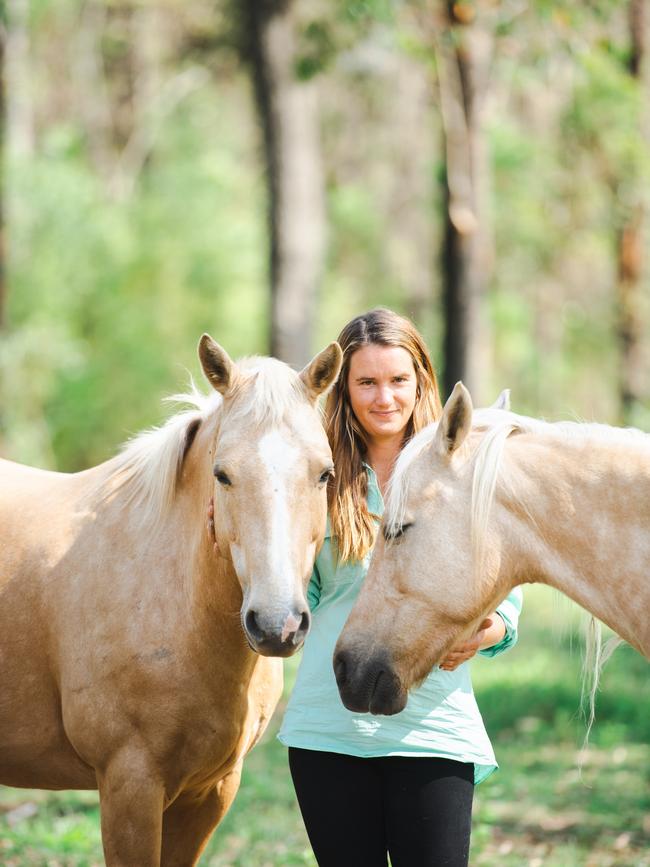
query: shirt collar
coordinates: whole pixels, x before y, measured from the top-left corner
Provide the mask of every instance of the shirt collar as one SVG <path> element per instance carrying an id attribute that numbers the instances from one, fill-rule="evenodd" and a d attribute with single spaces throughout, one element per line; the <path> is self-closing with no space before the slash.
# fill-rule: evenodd
<path id="1" fill-rule="evenodd" d="M 362 464 L 366 471 L 368 478 L 368 508 L 371 513 L 382 516 L 384 509 L 384 503 L 375 471 L 367 462 L 363 461 Z"/>

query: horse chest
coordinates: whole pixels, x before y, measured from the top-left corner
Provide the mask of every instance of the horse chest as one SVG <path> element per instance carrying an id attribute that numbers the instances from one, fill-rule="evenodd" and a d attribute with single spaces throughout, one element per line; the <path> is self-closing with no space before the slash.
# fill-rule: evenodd
<path id="1" fill-rule="evenodd" d="M 250 679 L 245 686 L 241 684 L 236 689 L 224 690 L 218 696 L 202 694 L 187 696 L 182 708 L 177 704 L 174 715 L 176 719 L 175 732 L 166 740 L 165 761 L 169 792 L 178 786 L 191 787 L 204 785 L 208 781 L 221 779 L 240 763 L 265 730 L 282 691 L 282 660 L 260 658 Z"/>

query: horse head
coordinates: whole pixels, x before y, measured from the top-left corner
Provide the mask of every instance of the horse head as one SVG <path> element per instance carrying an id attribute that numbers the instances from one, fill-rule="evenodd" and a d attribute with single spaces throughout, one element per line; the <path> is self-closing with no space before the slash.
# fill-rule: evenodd
<path id="1" fill-rule="evenodd" d="M 213 451 L 215 534 L 218 550 L 231 559 L 243 596 L 241 620 L 249 645 L 258 653 L 271 656 L 289 656 L 301 646 L 311 623 L 305 594 L 315 557 L 325 534 L 327 503 L 327 484 L 333 473 L 332 455 L 316 403 L 335 381 L 341 368 L 342 352 L 337 343 L 332 343 L 298 373 L 276 359 L 253 358 L 235 364 L 216 342 L 204 334 L 198 348 L 203 371 L 211 384 L 224 398 Z"/>
<path id="2" fill-rule="evenodd" d="M 348 710 L 391 715 L 404 709 L 410 688 L 423 680 L 457 640 L 474 631 L 493 602 L 499 602 L 504 595 L 494 600 L 496 576 L 493 550 L 479 573 L 474 567 L 475 557 L 472 542 L 473 465 L 472 401 L 467 389 L 459 382 L 445 405 L 440 421 L 419 433 L 403 450 L 394 470 L 384 516 L 367 577 L 335 648 L 334 666 L 341 697 Z M 480 411 L 492 418 L 506 416 L 509 395 L 505 391 L 492 408 Z"/>

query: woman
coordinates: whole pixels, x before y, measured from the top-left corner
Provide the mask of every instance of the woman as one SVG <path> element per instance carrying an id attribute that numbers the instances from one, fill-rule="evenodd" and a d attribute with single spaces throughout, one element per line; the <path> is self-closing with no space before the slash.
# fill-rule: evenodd
<path id="1" fill-rule="evenodd" d="M 345 355 L 341 374 L 326 403 L 326 420 L 336 473 L 329 492 L 329 519 L 325 542 L 317 557 L 308 591 L 312 624 L 279 737 L 288 748 L 291 773 L 309 838 L 320 867 L 387 867 L 387 852 L 394 867 L 425 867 L 429 865 L 467 865 L 474 784 L 486 778 L 497 765 L 474 698 L 467 662 L 477 651 L 491 657 L 515 643 L 521 593 L 514 591 L 469 641 L 455 648 L 410 697 L 406 709 L 392 717 L 378 717 L 346 711 L 339 698 L 332 666 L 333 648 L 366 574 L 386 490 L 395 460 L 408 439 L 440 415 L 441 407 L 435 373 L 422 338 L 410 322 L 387 309 L 377 309 L 351 320 L 338 338 Z"/>

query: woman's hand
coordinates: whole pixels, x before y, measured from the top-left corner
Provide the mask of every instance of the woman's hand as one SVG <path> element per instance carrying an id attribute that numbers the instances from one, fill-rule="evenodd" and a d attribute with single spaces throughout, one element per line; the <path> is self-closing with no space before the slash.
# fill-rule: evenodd
<path id="1" fill-rule="evenodd" d="M 447 671 L 453 671 L 461 664 L 474 656 L 480 649 L 492 646 L 502 640 L 505 634 L 505 622 L 495 612 L 482 621 L 476 633 L 464 642 L 453 647 L 440 664 L 440 668 Z"/>

